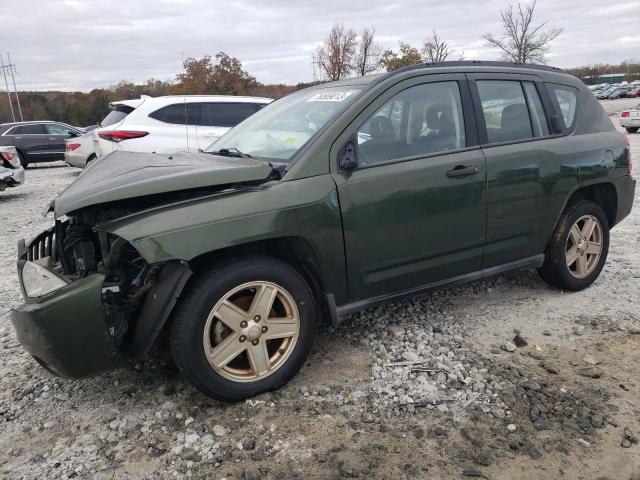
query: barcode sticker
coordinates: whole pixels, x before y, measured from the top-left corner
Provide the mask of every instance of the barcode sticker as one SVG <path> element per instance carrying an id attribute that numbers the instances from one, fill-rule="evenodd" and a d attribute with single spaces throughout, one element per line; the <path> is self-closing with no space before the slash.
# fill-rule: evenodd
<path id="1" fill-rule="evenodd" d="M 327 92 L 317 93 L 308 99 L 307 102 L 341 102 L 354 92 L 351 91 L 346 91 L 342 92 Z"/>

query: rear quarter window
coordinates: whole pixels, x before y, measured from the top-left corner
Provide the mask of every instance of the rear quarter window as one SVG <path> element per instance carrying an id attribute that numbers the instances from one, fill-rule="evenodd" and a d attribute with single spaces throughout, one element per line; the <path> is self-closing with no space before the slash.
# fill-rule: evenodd
<path id="1" fill-rule="evenodd" d="M 577 104 L 577 89 L 568 86 L 553 84 L 549 84 L 550 89 L 559 106 L 566 129 L 572 128 L 575 120 Z"/>

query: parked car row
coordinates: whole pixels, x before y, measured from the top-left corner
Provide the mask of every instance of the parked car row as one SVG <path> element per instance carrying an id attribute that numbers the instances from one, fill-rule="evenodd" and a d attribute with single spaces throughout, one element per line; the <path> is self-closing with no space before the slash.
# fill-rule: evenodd
<path id="1" fill-rule="evenodd" d="M 640 82 L 634 82 L 623 84 L 606 84 L 589 87 L 593 94 L 600 100 L 609 99 L 632 98 L 640 97 Z"/>
<path id="2" fill-rule="evenodd" d="M 99 124 L 83 128 L 52 121 L 37 121 L 0 124 L 0 146 L 13 146 L 16 150 L 16 157 L 24 169 L 31 163 L 64 160 L 71 166 L 83 168 L 94 159 L 117 150 L 156 153 L 169 153 L 204 150 L 231 128 L 274 100 L 269 98 L 241 96 L 206 96 L 194 95 L 156 97 L 142 96 L 138 99 L 117 101 L 109 104 L 110 112 Z"/>
<path id="3" fill-rule="evenodd" d="M 111 102 L 109 106 L 111 111 L 93 131 L 78 138 L 71 138 L 67 140 L 65 159 L 69 165 L 82 168 L 91 160 L 115 151 L 128 151 L 158 153 L 173 153 L 181 151 L 196 151 L 205 149 L 230 129 L 272 101 L 268 98 L 239 96 L 169 96 L 157 97 L 143 96 L 138 99 Z"/>

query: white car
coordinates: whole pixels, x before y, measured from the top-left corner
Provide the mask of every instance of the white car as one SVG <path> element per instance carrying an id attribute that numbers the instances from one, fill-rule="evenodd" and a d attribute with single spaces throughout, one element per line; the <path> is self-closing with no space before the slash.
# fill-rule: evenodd
<path id="1" fill-rule="evenodd" d="M 142 97 L 138 99 L 110 103 L 111 112 L 101 124 L 102 126 L 91 131 L 96 155 L 100 157 L 116 150 L 122 150 L 140 152 L 173 153 L 180 151 L 194 151 L 203 150 L 234 126 L 272 101 L 272 99 L 259 97 L 186 95 L 188 96 Z M 118 119 L 110 124 L 104 121 L 110 121 Z"/>
<path id="2" fill-rule="evenodd" d="M 640 104 L 632 109 L 622 111 L 619 116 L 619 121 L 621 126 L 625 128 L 628 133 L 636 133 L 640 128 Z"/>
<path id="3" fill-rule="evenodd" d="M 92 132 L 90 131 L 78 137 L 66 139 L 65 142 L 66 145 L 64 157 L 66 163 L 72 167 L 83 168 L 92 160 L 96 158 L 93 140 Z"/>

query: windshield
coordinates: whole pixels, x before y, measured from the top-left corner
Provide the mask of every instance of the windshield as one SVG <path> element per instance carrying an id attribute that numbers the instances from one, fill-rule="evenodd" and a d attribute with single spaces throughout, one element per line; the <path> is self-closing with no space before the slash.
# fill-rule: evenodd
<path id="1" fill-rule="evenodd" d="M 347 107 L 361 91 L 351 86 L 343 86 L 308 90 L 292 94 L 267 106 L 241 123 L 207 148 L 206 152 L 232 151 L 257 157 L 287 161 L 318 131 Z"/>

